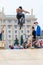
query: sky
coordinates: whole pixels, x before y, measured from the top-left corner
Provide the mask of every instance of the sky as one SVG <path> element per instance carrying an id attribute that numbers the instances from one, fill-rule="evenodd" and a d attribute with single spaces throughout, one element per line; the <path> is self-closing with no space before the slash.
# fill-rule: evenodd
<path id="1" fill-rule="evenodd" d="M 7 15 L 15 15 L 16 13 L 16 9 L 20 6 L 24 7 L 22 8 L 30 12 L 32 8 L 33 10 L 33 12 L 35 16 L 36 17 L 38 22 L 41 27 L 42 30 L 43 28 L 43 0 L 0 0 L 0 10 L 1 12 L 3 6 L 4 8 L 4 13 Z"/>

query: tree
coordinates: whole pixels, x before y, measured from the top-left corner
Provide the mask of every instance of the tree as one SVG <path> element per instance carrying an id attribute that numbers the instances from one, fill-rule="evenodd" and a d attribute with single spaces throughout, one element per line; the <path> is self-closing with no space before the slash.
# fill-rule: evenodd
<path id="1" fill-rule="evenodd" d="M 20 40 L 21 45 L 24 43 L 23 36 L 22 34 L 21 37 L 21 42 Z"/>
<path id="2" fill-rule="evenodd" d="M 16 37 L 14 45 L 18 45 L 19 43 L 19 41 Z"/>

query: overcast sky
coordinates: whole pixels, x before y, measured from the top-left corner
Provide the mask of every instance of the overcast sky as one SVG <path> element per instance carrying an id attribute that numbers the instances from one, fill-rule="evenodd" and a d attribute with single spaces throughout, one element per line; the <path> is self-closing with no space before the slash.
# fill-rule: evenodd
<path id="1" fill-rule="evenodd" d="M 4 8 L 5 12 L 4 10 L 5 14 L 12 15 L 16 14 L 16 8 L 18 8 L 20 6 L 24 7 L 22 8 L 24 9 L 28 11 L 29 11 L 33 8 L 34 13 L 37 19 L 38 18 L 37 22 L 38 20 L 40 27 L 41 25 L 41 29 L 43 29 L 43 0 L 0 0 L 0 12 L 3 6 Z"/>

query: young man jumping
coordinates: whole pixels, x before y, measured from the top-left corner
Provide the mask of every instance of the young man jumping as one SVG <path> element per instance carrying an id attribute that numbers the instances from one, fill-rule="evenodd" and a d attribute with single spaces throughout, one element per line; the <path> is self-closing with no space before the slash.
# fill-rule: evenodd
<path id="1" fill-rule="evenodd" d="M 20 26 L 20 30 L 23 25 L 24 22 L 25 24 L 25 14 L 24 16 L 23 12 L 27 13 L 31 13 L 27 11 L 26 12 L 23 8 L 22 10 L 22 6 L 18 6 L 20 7 L 17 9 L 16 8 L 17 15 L 18 23 Z"/>

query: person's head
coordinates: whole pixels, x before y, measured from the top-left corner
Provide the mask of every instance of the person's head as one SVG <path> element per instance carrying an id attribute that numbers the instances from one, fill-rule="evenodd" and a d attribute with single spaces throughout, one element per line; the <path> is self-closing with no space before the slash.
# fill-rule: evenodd
<path id="1" fill-rule="evenodd" d="M 38 24 L 38 22 L 34 22 L 35 26 L 39 25 Z"/>
<path id="2" fill-rule="evenodd" d="M 9 48 L 11 48 L 11 45 L 9 45 Z"/>
<path id="3" fill-rule="evenodd" d="M 32 30 L 35 30 L 34 26 L 32 26 Z"/>
<path id="4" fill-rule="evenodd" d="M 19 6 L 20 9 L 22 9 L 22 6 Z"/>
<path id="5" fill-rule="evenodd" d="M 9 45 L 10 50 L 11 49 L 14 49 L 13 45 Z"/>

